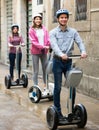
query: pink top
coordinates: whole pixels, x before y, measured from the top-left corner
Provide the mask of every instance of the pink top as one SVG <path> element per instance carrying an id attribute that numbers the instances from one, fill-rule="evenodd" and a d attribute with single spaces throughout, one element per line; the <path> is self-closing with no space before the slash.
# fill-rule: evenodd
<path id="1" fill-rule="evenodd" d="M 20 44 L 24 43 L 22 36 L 18 36 L 16 35 L 14 36 L 9 36 L 8 39 L 8 43 L 12 44 L 14 46 L 20 45 Z M 14 47 L 10 47 L 10 48 L 9 52 L 12 53 L 16 53 L 16 48 Z M 21 48 L 19 48 L 19 52 L 21 52 Z"/>
<path id="2" fill-rule="evenodd" d="M 39 42 L 36 32 L 34 28 L 30 27 L 29 32 L 29 38 L 31 42 L 31 54 L 42 54 L 42 49 L 44 49 L 44 46 L 50 46 L 49 36 L 48 33 L 47 29 L 43 26 L 42 27 L 42 28 L 44 32 L 44 44 L 43 45 L 39 43 Z M 46 49 L 45 54 L 47 54 L 47 50 Z"/>

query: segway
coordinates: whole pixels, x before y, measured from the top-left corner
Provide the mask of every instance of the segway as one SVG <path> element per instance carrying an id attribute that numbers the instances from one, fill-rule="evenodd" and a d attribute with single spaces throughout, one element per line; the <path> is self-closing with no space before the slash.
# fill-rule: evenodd
<path id="1" fill-rule="evenodd" d="M 46 115 L 47 124 L 49 129 L 52 130 L 56 130 L 58 126 L 67 125 L 77 125 L 79 129 L 80 128 L 84 128 L 87 122 L 87 112 L 85 107 L 83 106 L 85 105 L 79 104 L 75 105 L 75 101 L 76 89 L 77 86 L 80 82 L 83 74 L 82 70 L 73 66 L 71 70 L 67 72 L 66 77 L 66 82 L 69 89 L 69 94 L 68 98 L 67 103 L 68 114 L 65 116 L 63 120 L 59 120 L 58 118 L 58 114 L 57 110 L 54 105 L 50 106 L 47 110 Z M 81 56 L 77 55 L 74 55 L 70 57 L 68 58 L 78 58 Z"/>
<path id="2" fill-rule="evenodd" d="M 21 76 L 21 77 L 20 79 L 18 73 L 19 75 L 19 64 L 18 66 L 19 62 L 19 52 L 18 51 L 20 47 L 21 49 L 21 45 L 18 45 L 13 47 L 16 47 L 16 69 L 17 77 L 16 75 L 17 79 L 14 81 L 11 80 L 11 76 L 9 75 L 5 76 L 5 85 L 7 89 L 10 89 L 11 86 L 23 86 L 25 89 L 28 85 L 28 77 L 24 72 Z"/>
<path id="3" fill-rule="evenodd" d="M 38 85 L 33 85 L 33 86 L 29 88 L 28 94 L 29 98 L 32 103 L 37 103 L 41 100 L 39 99 L 49 99 L 51 102 L 53 99 L 53 95 L 54 85 L 55 84 L 51 83 L 48 82 L 49 76 L 48 76 L 51 72 L 52 74 L 52 67 L 48 65 L 47 64 L 46 75 L 46 81 L 47 87 L 46 85 L 47 90 L 46 88 L 46 93 L 43 91 L 41 89 Z M 49 53 L 48 61 L 49 61 L 51 57 L 51 53 Z"/>

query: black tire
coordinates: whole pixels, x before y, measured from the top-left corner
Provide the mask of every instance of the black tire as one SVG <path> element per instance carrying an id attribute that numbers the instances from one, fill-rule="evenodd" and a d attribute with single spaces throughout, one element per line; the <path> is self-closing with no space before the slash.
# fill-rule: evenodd
<path id="1" fill-rule="evenodd" d="M 29 99 L 30 99 L 32 103 L 38 103 L 40 101 L 41 97 L 41 90 L 36 86 L 32 86 L 31 88 L 30 86 L 28 93 Z"/>
<path id="2" fill-rule="evenodd" d="M 47 124 L 49 129 L 52 130 L 56 130 L 58 125 L 59 119 L 58 121 L 58 116 L 57 111 L 54 106 L 52 106 L 47 109 L 46 118 Z"/>
<path id="3" fill-rule="evenodd" d="M 49 101 L 53 101 L 53 95 L 52 97 L 48 97 Z"/>
<path id="4" fill-rule="evenodd" d="M 11 83 L 11 77 L 12 76 L 9 75 L 5 76 L 5 85 L 7 89 L 10 89 Z"/>
<path id="5" fill-rule="evenodd" d="M 27 88 L 28 84 L 28 78 L 26 74 L 22 74 L 22 77 L 21 78 L 23 82 L 23 87 L 26 88 Z"/>
<path id="6" fill-rule="evenodd" d="M 85 108 L 82 104 L 77 104 L 79 105 L 76 105 L 74 109 L 74 113 L 77 118 L 80 118 L 80 121 L 81 122 L 77 123 L 78 128 L 84 128 L 87 122 L 87 112 Z"/>
<path id="7" fill-rule="evenodd" d="M 5 76 L 4 81 L 6 87 L 7 85 L 7 76 Z"/>

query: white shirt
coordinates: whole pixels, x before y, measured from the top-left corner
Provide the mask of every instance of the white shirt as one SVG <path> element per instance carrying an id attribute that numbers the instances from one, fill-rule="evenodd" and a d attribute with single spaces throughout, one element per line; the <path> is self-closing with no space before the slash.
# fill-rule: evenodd
<path id="1" fill-rule="evenodd" d="M 44 45 L 44 34 L 43 29 L 39 28 L 41 29 L 35 29 L 36 31 L 37 36 L 40 44 Z"/>

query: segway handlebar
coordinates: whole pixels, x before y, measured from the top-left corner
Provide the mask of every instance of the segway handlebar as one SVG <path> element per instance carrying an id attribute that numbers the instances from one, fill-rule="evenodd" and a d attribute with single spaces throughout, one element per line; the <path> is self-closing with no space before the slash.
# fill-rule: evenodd
<path id="1" fill-rule="evenodd" d="M 17 48 L 17 47 L 22 47 L 23 45 L 20 44 L 19 45 L 16 45 L 12 47 L 16 47 Z M 25 45 L 24 45 L 25 46 Z"/>
<path id="2" fill-rule="evenodd" d="M 21 45 L 16 45 L 12 47 L 16 48 L 17 51 L 18 49 L 24 47 L 25 45 L 24 46 L 20 44 Z"/>
<path id="3" fill-rule="evenodd" d="M 72 59 L 78 59 L 76 58 L 80 59 L 81 57 L 81 55 L 72 55 L 67 58 Z"/>

